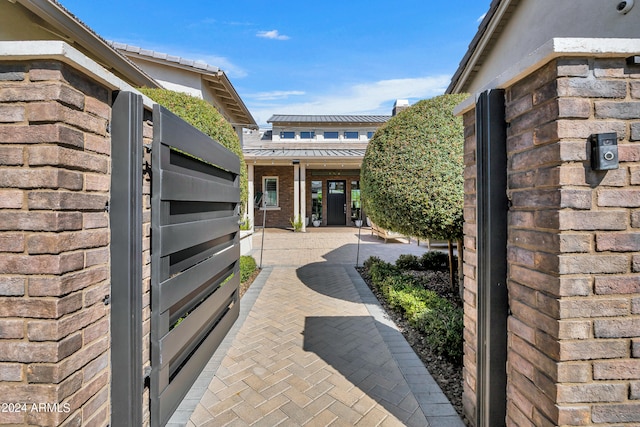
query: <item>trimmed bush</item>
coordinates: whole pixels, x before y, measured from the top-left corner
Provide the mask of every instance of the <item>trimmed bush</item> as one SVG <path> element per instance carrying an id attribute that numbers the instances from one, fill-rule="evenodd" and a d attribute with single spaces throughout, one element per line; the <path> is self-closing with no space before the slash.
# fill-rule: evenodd
<path id="1" fill-rule="evenodd" d="M 422 265 L 419 258 L 415 255 L 409 254 L 403 254 L 398 257 L 395 263 L 396 267 L 403 270 L 422 270 Z"/>
<path id="2" fill-rule="evenodd" d="M 429 308 L 418 315 L 416 319 L 416 327 L 425 332 L 427 344 L 435 351 L 453 360 L 460 360 L 463 355 L 463 349 L 462 340 L 464 327 L 463 320 L 463 310 L 453 305 L 445 299 L 438 297 L 431 301 Z"/>
<path id="3" fill-rule="evenodd" d="M 437 251 L 430 251 L 424 253 L 420 259 L 421 268 L 425 270 L 444 271 L 448 271 L 448 264 L 449 260 L 447 254 Z M 454 259 L 455 262 L 455 256 Z"/>
<path id="4" fill-rule="evenodd" d="M 241 196 L 240 209 L 242 218 L 248 196 L 248 183 L 247 170 L 238 136 L 231 125 L 213 106 L 202 99 L 191 96 L 187 94 L 164 89 L 141 88 L 140 91 L 156 102 L 160 104 L 211 138 L 217 141 L 235 154 L 240 158 L 240 184 Z"/>
<path id="5" fill-rule="evenodd" d="M 246 282 L 250 278 L 257 268 L 256 262 L 254 258 L 250 256 L 240 256 L 240 278 L 242 283 Z"/>
<path id="6" fill-rule="evenodd" d="M 362 164 L 362 196 L 366 205 L 367 213 L 378 226 L 420 238 L 427 238 L 447 240 L 457 240 L 462 238 L 464 190 L 463 163 L 463 150 L 464 136 L 462 118 L 453 116 L 453 108 L 469 96 L 465 94 L 444 95 L 421 101 L 396 115 L 378 129 L 368 145 Z"/>

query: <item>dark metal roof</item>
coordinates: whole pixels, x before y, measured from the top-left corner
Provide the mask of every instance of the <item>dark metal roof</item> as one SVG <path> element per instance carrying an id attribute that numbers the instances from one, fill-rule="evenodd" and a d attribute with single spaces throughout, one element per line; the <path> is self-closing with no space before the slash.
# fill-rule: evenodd
<path id="1" fill-rule="evenodd" d="M 384 123 L 390 119 L 391 115 L 287 115 L 275 114 L 266 122 L 271 123 L 300 123 L 343 124 L 353 124 L 374 123 L 379 124 Z"/>
<path id="2" fill-rule="evenodd" d="M 351 157 L 355 158 L 364 156 L 366 149 L 309 149 L 244 149 L 243 152 L 246 157 L 262 157 L 273 158 L 278 157 L 289 158 L 310 158 L 317 157 L 322 158 Z"/>

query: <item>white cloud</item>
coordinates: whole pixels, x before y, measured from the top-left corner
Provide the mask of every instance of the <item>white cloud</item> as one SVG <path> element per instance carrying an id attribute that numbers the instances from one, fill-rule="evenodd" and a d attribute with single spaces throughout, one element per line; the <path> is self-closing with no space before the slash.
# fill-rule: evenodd
<path id="1" fill-rule="evenodd" d="M 413 78 L 383 80 L 374 82 L 357 84 L 346 88 L 342 87 L 336 89 L 329 93 L 306 93 L 305 102 L 292 103 L 288 102 L 278 102 L 277 98 L 250 99 L 250 96 L 243 96 L 252 114 L 258 123 L 264 125 L 269 117 L 274 114 L 379 114 L 386 115 L 391 114 L 393 102 L 397 99 L 409 99 L 413 102 L 442 94 L 445 90 L 450 81 L 451 75 L 438 75 Z"/>
<path id="2" fill-rule="evenodd" d="M 290 90 L 292 91 L 280 91 L 260 92 L 252 94 L 246 94 L 242 97 L 249 99 L 252 99 L 258 101 L 271 101 L 275 100 L 286 99 L 292 96 L 298 96 L 305 95 L 305 91 Z"/>
<path id="3" fill-rule="evenodd" d="M 287 40 L 291 37 L 285 35 L 281 35 L 278 30 L 272 30 L 268 31 L 260 31 L 255 35 L 258 37 L 277 40 Z"/>

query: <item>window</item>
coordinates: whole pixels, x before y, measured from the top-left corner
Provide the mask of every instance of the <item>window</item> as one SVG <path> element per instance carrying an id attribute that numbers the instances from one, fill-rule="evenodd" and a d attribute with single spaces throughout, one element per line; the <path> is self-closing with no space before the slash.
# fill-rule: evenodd
<path id="1" fill-rule="evenodd" d="M 312 220 L 317 220 L 322 221 L 322 181 L 312 181 L 311 184 L 312 206 Z"/>
<path id="2" fill-rule="evenodd" d="M 339 132 L 324 132 L 324 139 L 338 139 Z"/>
<path id="3" fill-rule="evenodd" d="M 373 137 L 375 133 L 375 132 L 370 131 L 368 132 L 367 133 L 367 138 L 369 139 L 373 138 Z"/>
<path id="4" fill-rule="evenodd" d="M 351 181 L 351 219 L 355 221 L 356 220 L 361 219 L 361 200 L 360 185 L 359 181 Z"/>
<path id="5" fill-rule="evenodd" d="M 278 177 L 263 177 L 263 195 L 266 207 L 278 207 Z"/>
<path id="6" fill-rule="evenodd" d="M 355 131 L 345 131 L 344 134 L 344 138 L 347 139 L 359 139 L 359 132 Z"/>
<path id="7" fill-rule="evenodd" d="M 283 139 L 294 139 L 295 137 L 295 132 L 291 131 L 284 131 L 280 132 L 280 138 Z"/>
<path id="8" fill-rule="evenodd" d="M 313 131 L 301 131 L 300 134 L 300 138 L 303 139 L 311 139 L 315 138 L 315 132 Z"/>

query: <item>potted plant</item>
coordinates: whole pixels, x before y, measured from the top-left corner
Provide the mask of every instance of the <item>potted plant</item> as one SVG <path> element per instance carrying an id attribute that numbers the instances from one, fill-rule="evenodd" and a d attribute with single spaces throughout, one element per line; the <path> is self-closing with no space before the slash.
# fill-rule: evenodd
<path id="1" fill-rule="evenodd" d="M 312 223 L 314 227 L 319 227 L 321 223 L 321 221 L 316 214 L 313 214 L 312 217 Z"/>

